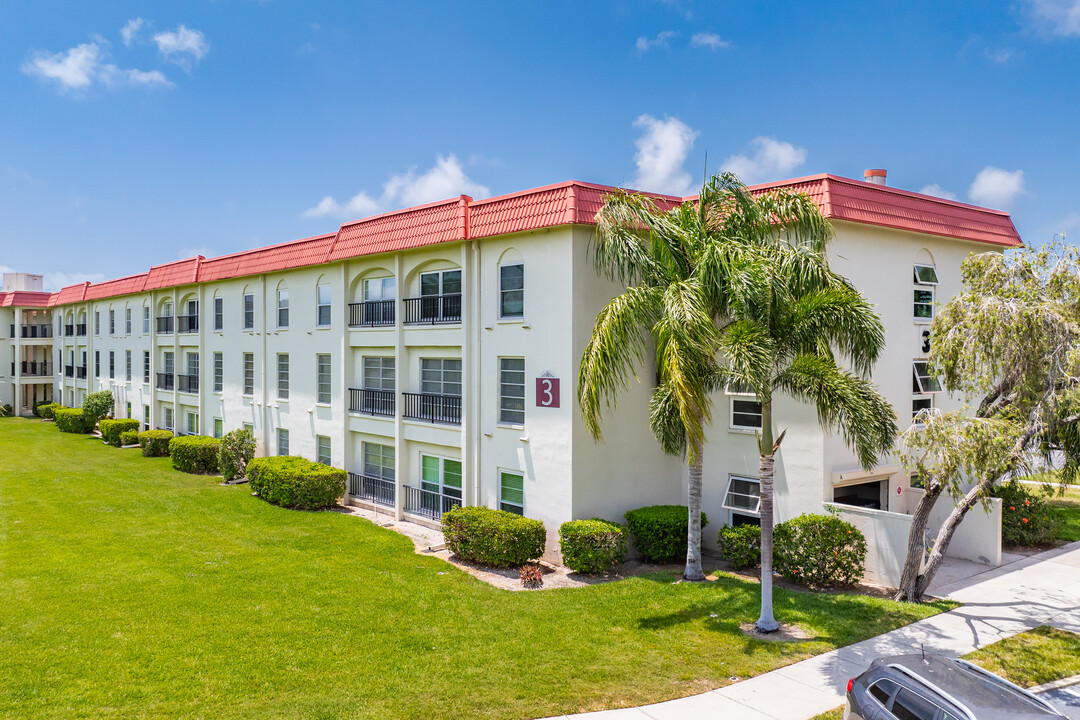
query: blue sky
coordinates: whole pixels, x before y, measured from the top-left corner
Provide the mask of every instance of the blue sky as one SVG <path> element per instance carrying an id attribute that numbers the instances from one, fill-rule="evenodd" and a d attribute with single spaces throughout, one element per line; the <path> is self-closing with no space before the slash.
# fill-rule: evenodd
<path id="1" fill-rule="evenodd" d="M 1009 210 L 1025 240 L 1037 244 L 1059 230 L 1079 239 L 1080 0 L 1023 0 L 1001 3 L 862 0 L 858 2 L 590 2 L 338 3 L 228 0 L 176 3 L 3 1 L 0 13 L 0 267 L 47 274 L 47 284 L 116 277 L 191 254 L 215 255 L 335 230 L 340 221 L 467 192 L 477 198 L 573 179 L 686 194 L 707 170 L 735 169 L 750 183 L 824 172 L 856 177 L 872 166 L 889 169 L 888 184 Z"/>

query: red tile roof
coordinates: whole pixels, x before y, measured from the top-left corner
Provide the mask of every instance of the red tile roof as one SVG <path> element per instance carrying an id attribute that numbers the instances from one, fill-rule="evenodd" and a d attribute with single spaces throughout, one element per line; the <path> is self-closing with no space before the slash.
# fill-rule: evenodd
<path id="1" fill-rule="evenodd" d="M 47 305 L 61 305 L 88 300 L 324 264 L 350 258 L 571 224 L 594 224 L 596 213 L 614 187 L 571 181 L 478 201 L 464 195 L 441 202 L 386 213 L 341 225 L 336 232 L 209 259 L 199 256 L 153 267 L 146 273 L 103 283 L 72 285 L 52 294 Z M 1008 214 L 894 188 L 825 174 L 750 187 L 755 194 L 782 188 L 809 193 L 827 218 L 881 226 L 1014 248 L 1022 243 Z M 651 194 L 662 207 L 693 199 Z"/>
<path id="2" fill-rule="evenodd" d="M 51 294 L 47 292 L 27 291 L 12 291 L 8 292 L 0 292 L 0 307 L 48 307 L 50 304 Z"/>

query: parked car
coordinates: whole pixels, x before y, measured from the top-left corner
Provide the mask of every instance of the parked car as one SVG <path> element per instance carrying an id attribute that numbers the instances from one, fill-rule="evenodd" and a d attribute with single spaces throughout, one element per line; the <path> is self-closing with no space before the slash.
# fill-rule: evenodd
<path id="1" fill-rule="evenodd" d="M 996 675 L 965 660 L 930 654 L 918 654 L 879 658 L 872 663 L 869 669 L 848 682 L 844 720 L 981 720 L 1068 719 L 1049 703 Z"/>

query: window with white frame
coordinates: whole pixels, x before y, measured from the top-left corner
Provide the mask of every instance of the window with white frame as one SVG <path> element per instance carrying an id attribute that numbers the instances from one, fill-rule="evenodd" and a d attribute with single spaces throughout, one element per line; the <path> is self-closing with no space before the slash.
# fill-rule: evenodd
<path id="1" fill-rule="evenodd" d="M 130 402 L 126 402 L 125 405 L 126 415 L 125 413 L 125 418 L 132 419 L 132 405 Z"/>
<path id="2" fill-rule="evenodd" d="M 525 358 L 500 358 L 500 390 L 499 423 L 523 427 L 525 420 Z"/>
<path id="3" fill-rule="evenodd" d="M 126 369 L 125 378 L 128 383 L 132 380 L 132 350 L 126 350 L 125 354 Z"/>
<path id="4" fill-rule="evenodd" d="M 286 353 L 277 353 L 277 397 L 280 399 L 289 399 L 289 355 Z"/>
<path id="5" fill-rule="evenodd" d="M 321 404 L 330 404 L 332 400 L 332 362 L 330 354 L 316 354 L 317 378 L 317 402 Z"/>
<path id="6" fill-rule="evenodd" d="M 392 300 L 396 299 L 396 288 L 395 277 L 370 278 L 363 281 L 363 298 L 365 302 L 370 302 Z"/>
<path id="7" fill-rule="evenodd" d="M 500 277 L 500 318 L 523 318 L 524 267 L 522 263 L 499 266 Z"/>
<path id="8" fill-rule="evenodd" d="M 150 334 L 150 306 L 144 306 L 143 319 L 143 334 L 146 335 Z"/>
<path id="9" fill-rule="evenodd" d="M 254 426 L 252 423 L 248 423 L 244 422 L 246 423 L 242 423 L 242 429 L 250 433 L 254 436 Z"/>
<path id="10" fill-rule="evenodd" d="M 94 376 L 95 378 L 100 376 L 100 351 L 96 350 L 94 352 Z"/>
<path id="11" fill-rule="evenodd" d="M 143 383 L 150 383 L 150 376 L 151 372 L 150 361 L 150 350 L 144 350 L 143 355 Z"/>
<path id="12" fill-rule="evenodd" d="M 916 396 L 912 398 L 912 422 L 917 425 L 921 425 L 919 413 L 925 410 L 932 410 L 934 406 L 933 395 L 927 396 Z"/>
<path id="13" fill-rule="evenodd" d="M 325 465 L 331 465 L 331 441 L 330 437 L 321 435 L 316 435 L 316 462 Z"/>
<path id="14" fill-rule="evenodd" d="M 223 388 L 223 352 L 214 352 L 213 357 L 213 392 L 222 392 Z"/>
<path id="15" fill-rule="evenodd" d="M 363 442 L 363 475 L 370 477 L 393 481 L 395 477 L 395 451 L 394 446 Z"/>
<path id="16" fill-rule="evenodd" d="M 500 509 L 520 515 L 524 515 L 524 477 L 522 473 L 506 470 L 500 470 Z"/>
<path id="17" fill-rule="evenodd" d="M 737 389 L 727 390 L 729 398 L 729 428 L 736 430 L 760 430 L 762 426 L 762 407 L 755 394 Z"/>
<path id="18" fill-rule="evenodd" d="M 199 435 L 199 421 L 198 414 L 194 412 L 188 412 L 186 415 L 186 421 L 187 425 L 186 432 L 190 435 Z"/>
<path id="19" fill-rule="evenodd" d="M 243 314 L 244 312 L 243 326 L 245 330 L 252 330 L 254 327 L 254 295 L 249 293 L 243 295 Z"/>
<path id="20" fill-rule="evenodd" d="M 289 327 L 289 290 L 286 288 L 280 288 L 277 292 L 277 328 L 284 329 Z"/>
<path id="21" fill-rule="evenodd" d="M 462 468 L 461 461 L 432 455 L 421 454 L 421 488 L 430 492 L 439 493 L 445 496 L 458 499 L 462 498 Z"/>
<path id="22" fill-rule="evenodd" d="M 317 314 L 317 326 L 322 327 L 327 327 L 331 325 L 331 301 L 332 295 L 331 286 L 327 284 L 321 284 L 317 286 Z"/>
<path id="23" fill-rule="evenodd" d="M 254 389 L 254 353 L 243 353 L 243 370 L 244 376 L 243 395 L 252 397 Z"/>
<path id="24" fill-rule="evenodd" d="M 219 331 L 223 329 L 223 298 L 217 297 L 213 299 L 214 311 L 214 324 L 213 329 Z"/>
<path id="25" fill-rule="evenodd" d="M 109 378 L 112 379 L 115 377 L 115 351 L 109 351 Z"/>
<path id="26" fill-rule="evenodd" d="M 175 371 L 175 367 L 174 352 L 168 351 L 163 354 L 164 373 L 167 375 L 173 375 Z"/>
<path id="27" fill-rule="evenodd" d="M 108 317 L 109 321 L 109 335 L 116 335 L 115 326 L 115 310 L 110 308 Z"/>
<path id="28" fill-rule="evenodd" d="M 289 431 L 280 427 L 277 431 L 277 456 L 289 456 Z"/>
<path id="29" fill-rule="evenodd" d="M 100 311 L 94 311 L 94 336 L 100 336 Z"/>
<path id="30" fill-rule="evenodd" d="M 173 429 L 173 407 L 164 407 L 164 429 L 169 430 Z"/>
<path id="31" fill-rule="evenodd" d="M 913 394 L 925 394 L 938 393 L 942 391 L 940 383 L 937 378 L 932 375 L 929 370 L 929 365 L 927 360 L 917 359 L 913 361 Z"/>
<path id="32" fill-rule="evenodd" d="M 421 359 L 421 390 L 422 394 L 448 395 L 460 397 L 462 392 L 462 365 L 460 359 Z"/>
<path id="33" fill-rule="evenodd" d="M 363 357 L 363 389 L 372 390 L 395 391 L 395 357 Z"/>
<path id="34" fill-rule="evenodd" d="M 143 405 L 143 425 L 144 429 L 149 429 L 150 425 L 150 405 Z"/>
<path id="35" fill-rule="evenodd" d="M 938 283 L 936 269 L 933 265 L 915 264 L 913 273 L 914 281 L 914 295 L 913 316 L 916 321 L 925 322 L 932 320 L 934 311 L 935 290 Z"/>
<path id="36" fill-rule="evenodd" d="M 752 515 L 759 515 L 760 493 L 759 480 L 735 475 L 730 475 L 724 498 L 723 507 L 736 512 Z"/>
<path id="37" fill-rule="evenodd" d="M 125 308 L 125 331 L 127 335 L 132 335 L 132 312 L 131 308 Z"/>
<path id="38" fill-rule="evenodd" d="M 216 418 L 216 416 L 213 420 L 213 437 L 217 439 L 222 438 L 223 434 L 223 422 L 221 418 Z"/>

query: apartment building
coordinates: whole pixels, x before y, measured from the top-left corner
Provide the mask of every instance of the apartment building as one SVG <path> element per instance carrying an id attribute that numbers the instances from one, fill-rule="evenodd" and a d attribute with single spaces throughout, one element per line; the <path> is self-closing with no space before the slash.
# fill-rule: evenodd
<path id="1" fill-rule="evenodd" d="M 343 224 L 336 232 L 217 258 L 196 257 L 150 268 L 148 272 L 107 282 L 70 286 L 52 294 L 18 289 L 0 294 L 0 321 L 11 325 L 12 375 L 0 379 L 0 399 L 28 415 L 39 398 L 78 406 L 87 392 L 111 388 L 116 398 L 116 415 L 175 432 L 218 436 L 241 425 L 252 428 L 261 454 L 300 455 L 349 470 L 349 500 L 418 522 L 435 522 L 447 508 L 460 503 L 488 505 L 542 519 L 553 534 L 564 520 L 597 516 L 620 519 L 625 510 L 649 504 L 685 502 L 685 462 L 661 453 L 648 429 L 648 377 L 631 388 L 604 426 L 606 443 L 597 445 L 584 428 L 574 396 L 576 370 L 598 309 L 621 289 L 596 276 L 589 254 L 595 213 L 612 187 L 570 182 L 479 201 L 466 196 Z M 888 345 L 873 374 L 902 420 L 926 406 L 959 407 L 924 369 L 934 308 L 960 289 L 960 263 L 968 253 L 1019 246 L 1021 242 L 1007 214 L 887 187 L 882 173 L 860 181 L 825 174 L 759 186 L 757 193 L 783 187 L 810 193 L 836 229 L 830 260 L 880 310 Z M 777 469 L 777 517 L 781 520 L 833 504 L 868 532 L 871 575 L 887 582 L 895 572 L 919 490 L 892 457 L 870 472 L 863 471 L 839 438 L 819 429 L 813 408 L 780 400 L 776 422 L 789 430 Z M 753 434 L 762 420 L 754 397 L 721 394 L 706 447 L 704 496 L 712 540 L 718 524 L 757 522 L 757 459 Z M 992 563 L 993 519 L 953 547 Z"/>

